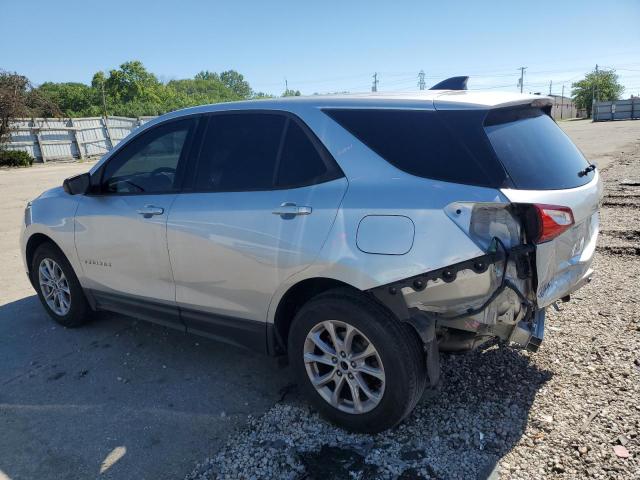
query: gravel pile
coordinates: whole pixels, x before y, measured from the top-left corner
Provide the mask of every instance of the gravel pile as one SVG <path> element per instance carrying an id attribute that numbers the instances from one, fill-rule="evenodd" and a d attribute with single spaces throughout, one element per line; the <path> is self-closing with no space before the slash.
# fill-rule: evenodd
<path id="1" fill-rule="evenodd" d="M 260 418 L 253 418 L 216 455 L 197 466 L 187 479 L 249 479 L 272 478 L 295 479 L 441 478 L 445 479 L 496 478 L 532 479 L 555 478 L 583 478 L 640 479 L 640 145 L 634 152 L 622 154 L 604 174 L 606 196 L 602 214 L 602 232 L 595 261 L 596 276 L 592 282 L 574 295 L 570 303 L 560 305 L 560 311 L 549 310 L 546 337 L 539 352 L 532 354 L 493 343 L 468 354 L 443 356 L 443 383 L 439 391 L 428 392 L 409 419 L 392 431 L 376 435 L 352 435 L 323 421 L 293 392 Z"/>

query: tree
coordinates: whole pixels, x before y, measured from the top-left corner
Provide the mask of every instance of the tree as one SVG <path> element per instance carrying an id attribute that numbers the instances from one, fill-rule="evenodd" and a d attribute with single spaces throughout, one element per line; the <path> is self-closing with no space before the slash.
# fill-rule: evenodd
<path id="1" fill-rule="evenodd" d="M 618 76 L 614 70 L 595 70 L 586 74 L 584 79 L 572 84 L 572 98 L 578 109 L 586 109 L 588 117 L 591 117 L 592 101 L 595 95 L 596 101 L 610 101 L 619 99 L 625 88 L 618 82 Z"/>
<path id="2" fill-rule="evenodd" d="M 158 92 L 162 85 L 154 74 L 148 72 L 144 66 L 140 61 L 134 60 L 122 64 L 119 69 L 111 70 L 104 84 L 107 93 L 117 101 L 126 103 L 131 101 L 144 99 L 152 101 L 157 100 Z"/>
<path id="3" fill-rule="evenodd" d="M 299 90 L 287 89 L 283 92 L 282 97 L 297 96 L 301 96 L 301 92 Z"/>
<path id="4" fill-rule="evenodd" d="M 97 97 L 98 91 L 85 84 L 72 82 L 62 83 L 45 82 L 35 90 L 44 98 L 57 105 L 63 115 L 70 117 L 86 115 L 90 113 L 94 105 L 99 105 L 100 100 Z"/>
<path id="5" fill-rule="evenodd" d="M 197 80 L 207 80 L 214 79 L 219 80 L 220 76 L 215 72 L 211 72 L 207 70 L 208 71 L 202 71 L 195 75 L 194 79 Z"/>
<path id="6" fill-rule="evenodd" d="M 63 83 L 46 82 L 36 89 L 32 88 L 27 79 L 16 74 L 0 75 L 6 84 L 10 75 L 11 79 L 10 88 L 5 85 L 5 91 L 18 92 L 22 99 L 18 104 L 26 108 L 19 109 L 4 109 L 11 112 L 8 117 L 36 115 L 43 116 L 60 115 L 60 111 L 68 117 L 111 115 L 134 117 L 160 115 L 174 110 L 198 105 L 257 98 L 267 98 L 271 96 L 258 92 L 253 92 L 249 84 L 239 72 L 230 70 L 219 73 L 208 71 L 200 71 L 194 78 L 173 80 L 164 84 L 139 61 L 124 62 L 119 68 L 111 70 L 107 73 L 101 71 L 94 74 L 90 86 L 82 83 L 69 82 Z M 31 105 L 36 105 L 36 98 L 41 100 L 38 111 L 27 108 L 27 98 Z M 15 95 L 4 94 L 4 99 L 10 98 L 14 99 Z M 299 92 L 292 91 L 291 95 L 299 95 Z M 61 109 L 54 109 L 57 104 Z M 47 109 L 45 105 L 52 107 Z"/>
<path id="7" fill-rule="evenodd" d="M 48 99 L 41 96 L 32 86 L 27 77 L 14 73 L 0 70 L 0 144 L 7 140 L 11 129 L 10 119 L 23 117 L 38 116 L 55 116 L 60 115 L 59 108 Z"/>
<path id="8" fill-rule="evenodd" d="M 251 98 L 253 92 L 248 82 L 244 79 L 243 75 L 234 70 L 228 70 L 220 73 L 220 78 L 221 82 L 236 94 L 241 99 L 247 99 Z"/>

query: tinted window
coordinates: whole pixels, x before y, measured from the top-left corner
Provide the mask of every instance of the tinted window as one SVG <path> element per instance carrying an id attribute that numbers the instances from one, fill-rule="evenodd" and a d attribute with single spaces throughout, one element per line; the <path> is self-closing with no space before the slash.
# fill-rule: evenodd
<path id="1" fill-rule="evenodd" d="M 380 156 L 398 168 L 413 175 L 452 182 L 486 186 L 495 186 L 503 180 L 493 173 L 495 166 L 490 164 L 496 160 L 489 159 L 486 166 L 480 160 L 456 138 L 439 117 L 437 112 L 429 111 L 395 110 L 368 110 L 326 110 L 326 113 Z M 476 123 L 481 129 L 481 122 Z"/>
<path id="2" fill-rule="evenodd" d="M 196 190 L 236 191 L 269 189 L 273 187 L 278 154 L 286 118 L 275 114 L 255 114 L 223 114 L 210 116 L 207 131 L 203 140 L 195 183 Z"/>
<path id="3" fill-rule="evenodd" d="M 307 135 L 299 125 L 294 121 L 289 121 L 286 132 L 285 141 L 282 150 L 279 167 L 278 180 L 278 186 L 283 187 L 287 187 L 305 185 L 310 185 L 325 180 L 328 170 L 324 160 Z"/>
<path id="4" fill-rule="evenodd" d="M 498 110 L 489 114 L 485 123 L 485 129 L 489 139 L 498 157 L 511 177 L 516 187 L 520 189 L 556 189 L 573 188 L 588 183 L 593 177 L 593 173 L 580 177 L 577 173 L 588 165 L 582 154 L 551 118 L 539 110 L 528 109 L 526 110 Z"/>
<path id="5" fill-rule="evenodd" d="M 190 130 L 195 123 L 194 119 L 187 119 L 158 126 L 140 135 L 129 143 L 108 162 L 105 168 L 103 179 L 103 191 L 107 193 L 156 193 L 174 191 L 176 187 L 176 174 L 181 156 Z"/>

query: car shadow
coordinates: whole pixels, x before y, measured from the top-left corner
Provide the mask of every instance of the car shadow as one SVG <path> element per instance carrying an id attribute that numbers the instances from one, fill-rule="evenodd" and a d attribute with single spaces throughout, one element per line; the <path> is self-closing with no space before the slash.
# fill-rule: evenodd
<path id="1" fill-rule="evenodd" d="M 100 315 L 82 328 L 70 329 L 59 326 L 47 316 L 37 297 L 34 295 L 0 306 L 0 418 L 3 424 L 0 440 L 0 471 L 10 478 L 123 478 L 173 478 L 183 476 L 192 466 L 222 445 L 230 434 L 246 422 L 248 415 L 260 415 L 282 397 L 281 389 L 291 383 L 289 371 L 280 367 L 274 359 L 210 340 L 118 315 Z"/>
<path id="2" fill-rule="evenodd" d="M 67 329 L 56 325 L 46 314 L 35 295 L 0 306 L 0 416 L 6 425 L 0 438 L 0 470 L 10 478 L 63 478 L 91 477 L 118 478 L 147 477 L 160 479 L 184 475 L 194 464 L 210 456 L 227 441 L 229 435 L 245 424 L 248 415 L 259 416 L 278 401 L 307 406 L 292 385 L 291 373 L 269 357 L 119 315 L 102 315 L 80 329 Z M 437 389 L 427 391 L 414 411 L 400 427 L 371 437 L 369 448 L 387 449 L 396 442 L 395 461 L 404 468 L 401 478 L 422 478 L 425 470 L 431 478 L 496 478 L 495 465 L 520 441 L 530 420 L 542 433 L 547 427 L 544 418 L 530 415 L 535 396 L 553 374 L 536 366 L 528 353 L 492 343 L 467 354 L 443 354 L 442 382 Z M 365 463 L 362 450 L 351 450 L 348 442 L 340 446 L 341 455 L 359 457 L 359 461 L 313 462 L 313 452 L 305 452 L 308 478 L 376 478 L 376 469 Z M 354 471 L 354 465 L 361 465 L 362 472 Z M 319 450 L 333 447 L 318 444 Z"/>

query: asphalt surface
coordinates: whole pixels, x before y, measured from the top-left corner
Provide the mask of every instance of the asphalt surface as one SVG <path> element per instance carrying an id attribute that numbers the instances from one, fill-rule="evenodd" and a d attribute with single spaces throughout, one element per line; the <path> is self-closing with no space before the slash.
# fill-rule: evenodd
<path id="1" fill-rule="evenodd" d="M 183 477 L 195 463 L 217 449 L 235 429 L 245 424 L 249 415 L 260 415 L 281 398 L 283 387 L 291 382 L 288 370 L 280 368 L 273 359 L 209 340 L 117 315 L 103 315 L 81 329 L 66 329 L 57 325 L 46 315 L 24 273 L 18 245 L 20 223 L 25 203 L 43 190 L 60 184 L 64 178 L 89 169 L 90 163 L 36 165 L 30 169 L 0 169 L 0 191 L 3 205 L 0 211 L 0 327 L 0 480 L 39 479 L 159 479 Z"/>
<path id="2" fill-rule="evenodd" d="M 89 169 L 89 163 L 35 165 L 30 169 L 0 169 L 0 263 L 3 267 L 0 276 L 0 480 L 85 478 L 156 479 L 183 477 L 195 463 L 217 451 L 234 431 L 246 424 L 248 415 L 261 415 L 282 397 L 291 381 L 288 370 L 280 368 L 275 360 L 208 340 L 115 315 L 102 316 L 82 329 L 70 330 L 57 326 L 45 313 L 27 280 L 19 253 L 18 239 L 24 204 L 43 190 L 60 184 L 64 178 Z M 590 159 L 603 168 L 610 161 L 612 152 L 622 151 L 640 136 L 639 122 L 592 123 L 587 121 L 571 121 L 560 124 Z"/>

